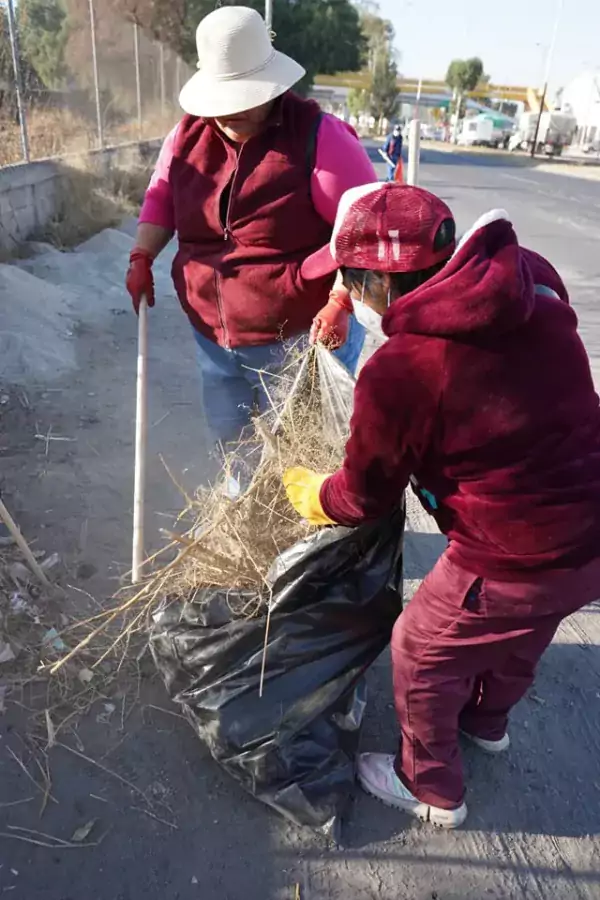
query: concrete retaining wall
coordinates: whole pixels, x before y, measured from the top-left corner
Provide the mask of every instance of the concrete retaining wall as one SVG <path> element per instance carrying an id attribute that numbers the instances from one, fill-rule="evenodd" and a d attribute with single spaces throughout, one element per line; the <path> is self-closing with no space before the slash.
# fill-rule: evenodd
<path id="1" fill-rule="evenodd" d="M 90 152 L 86 157 L 50 159 L 0 168 L 0 252 L 13 253 L 19 245 L 39 234 L 58 212 L 66 182 L 71 169 L 85 168 L 103 174 L 113 169 L 130 170 L 139 166 L 152 164 L 156 160 L 162 141 L 158 139 L 139 143 L 132 143 Z"/>

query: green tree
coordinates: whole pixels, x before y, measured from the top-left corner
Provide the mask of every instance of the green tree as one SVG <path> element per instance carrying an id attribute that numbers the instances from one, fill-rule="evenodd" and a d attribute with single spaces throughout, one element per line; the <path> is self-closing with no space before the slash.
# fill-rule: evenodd
<path id="1" fill-rule="evenodd" d="M 180 54 L 185 49 L 189 53 L 193 51 L 195 30 L 198 23 L 193 21 L 193 11 L 188 0 L 101 0 L 104 7 L 113 15 L 137 23 L 145 31 Z M 88 0 L 74 0 L 78 4 L 87 5 Z M 207 3 L 207 12 L 215 8 L 215 2 L 211 6 Z"/>
<path id="2" fill-rule="evenodd" d="M 455 59 L 450 64 L 446 76 L 446 82 L 451 89 L 462 95 L 467 92 L 475 90 L 478 85 L 484 76 L 484 67 L 481 59 L 476 57 L 465 60 Z"/>
<path id="3" fill-rule="evenodd" d="M 298 61 L 308 71 L 303 86 L 309 88 L 316 74 L 334 74 L 340 71 L 356 71 L 361 68 L 364 50 L 364 41 L 357 9 L 347 0 L 331 0 L 327 2 L 320 0 L 302 0 L 298 2 L 291 0 L 274 0 L 273 16 L 276 47 Z M 248 0 L 249 4 L 262 13 L 264 9 L 264 0 Z"/>
<path id="4" fill-rule="evenodd" d="M 394 52 L 393 47 L 395 35 L 391 22 L 383 19 L 371 8 L 367 9 L 363 8 L 359 10 L 361 31 L 363 35 L 363 61 L 372 75 L 374 73 L 377 61 L 382 52 L 393 56 Z"/>
<path id="5" fill-rule="evenodd" d="M 453 136 L 454 143 L 457 139 L 459 119 L 464 115 L 464 97 L 467 92 L 475 90 L 480 83 L 486 78 L 489 82 L 489 77 L 484 74 L 484 67 L 480 58 L 474 57 L 465 60 L 455 59 L 450 64 L 446 76 L 446 82 L 453 91 L 455 120 Z"/>
<path id="6" fill-rule="evenodd" d="M 386 53 L 381 53 L 375 64 L 370 91 L 370 107 L 371 115 L 378 121 L 385 119 L 392 120 L 399 110 L 400 96 L 398 88 L 398 76 L 397 65 L 391 56 Z"/>
<path id="7" fill-rule="evenodd" d="M 0 6 L 0 88 L 1 96 L 8 91 L 13 81 L 13 76 L 11 52 L 8 30 L 8 24 L 7 15 L 4 7 Z"/>
<path id="8" fill-rule="evenodd" d="M 12 117 L 16 116 L 16 95 L 11 47 L 9 34 L 7 13 L 4 7 L 0 5 L 0 115 L 5 114 Z M 21 73 L 24 94 L 26 99 L 34 90 L 39 91 L 41 85 L 36 73 L 24 55 L 22 46 L 20 43 Z"/>
<path id="9" fill-rule="evenodd" d="M 363 111 L 367 107 L 372 115 L 379 121 L 393 118 L 397 113 L 400 101 L 397 81 L 398 75 L 394 45 L 395 35 L 393 25 L 379 15 L 379 4 L 370 0 L 358 0 L 357 6 L 360 18 L 360 24 L 363 36 L 363 63 L 370 75 L 370 84 L 366 93 L 368 102 L 365 104 L 360 92 L 348 99 L 357 107 L 362 101 Z"/>
<path id="10" fill-rule="evenodd" d="M 369 92 L 364 89 L 354 88 L 349 91 L 347 99 L 347 105 L 351 115 L 358 119 L 367 109 L 368 111 L 370 104 Z"/>
<path id="11" fill-rule="evenodd" d="M 365 50 L 365 42 L 360 25 L 359 13 L 349 0 L 274 0 L 273 21 L 275 47 L 295 59 L 308 71 L 304 87 L 310 86 L 316 74 L 333 74 L 339 71 L 358 71 L 361 67 Z M 215 9 L 215 0 L 111 0 L 102 0 L 114 5 L 121 13 L 133 19 L 159 39 L 169 44 L 191 64 L 196 62 L 195 32 L 200 20 Z M 264 15 L 264 0 L 243 0 L 244 4 L 257 10 Z M 238 5 L 242 0 L 226 0 L 220 5 Z"/>
<path id="12" fill-rule="evenodd" d="M 68 38 L 68 25 L 66 11 L 61 0 L 20 0 L 18 7 L 18 22 L 20 45 L 22 56 L 35 71 L 43 85 L 51 90 L 64 86 L 67 74 L 67 67 L 65 63 L 65 50 Z"/>

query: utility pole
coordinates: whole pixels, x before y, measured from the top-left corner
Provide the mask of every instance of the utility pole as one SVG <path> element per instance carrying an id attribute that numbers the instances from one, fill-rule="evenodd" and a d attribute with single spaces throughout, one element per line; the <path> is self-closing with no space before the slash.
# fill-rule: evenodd
<path id="1" fill-rule="evenodd" d="M 159 63 L 160 71 L 159 75 L 160 81 L 160 100 L 161 116 L 164 117 L 166 110 L 166 91 L 165 68 L 165 47 L 161 40 L 159 43 Z"/>
<path id="2" fill-rule="evenodd" d="M 550 75 L 563 9 L 564 5 L 564 0 L 557 0 L 557 9 L 552 38 L 547 57 L 545 76 L 539 111 L 531 151 L 531 158 L 535 158 L 539 132 L 547 94 Z"/>
<path id="3" fill-rule="evenodd" d="M 419 179 L 420 153 L 420 119 L 413 119 L 409 125 L 408 161 L 407 174 L 407 184 L 417 186 Z"/>
<path id="4" fill-rule="evenodd" d="M 422 78 L 420 76 L 417 89 L 416 102 L 413 118 L 409 124 L 408 143 L 408 157 L 407 176 L 406 180 L 409 185 L 418 185 L 419 177 L 421 128 L 420 117 L 420 107 L 422 91 Z"/>
<path id="5" fill-rule="evenodd" d="M 95 99 L 97 124 L 98 144 L 101 150 L 104 145 L 104 140 L 102 116 L 100 93 L 97 52 L 95 18 L 93 0 L 89 0 L 90 32 L 92 48 L 92 57 Z"/>
<path id="6" fill-rule="evenodd" d="M 176 99 L 178 98 L 181 91 L 181 80 L 182 82 L 181 73 L 181 59 L 179 55 L 177 55 L 176 58 L 175 76 L 176 92 Z"/>
<path id="7" fill-rule="evenodd" d="M 451 140 L 453 144 L 458 144 L 458 136 L 460 120 L 460 114 L 462 106 L 463 98 L 462 92 L 455 88 L 454 93 L 455 110 L 453 127 Z"/>
<path id="8" fill-rule="evenodd" d="M 26 163 L 30 161 L 30 153 L 26 117 L 24 106 L 23 89 L 20 60 L 17 30 L 15 21 L 13 0 L 8 0 L 7 6 L 9 33 L 17 103 L 23 159 Z"/>
<path id="9" fill-rule="evenodd" d="M 272 31 L 273 21 L 273 0 L 265 0 L 265 21 L 267 29 L 269 33 Z"/>
<path id="10" fill-rule="evenodd" d="M 139 27 L 137 21 L 134 21 L 133 27 L 134 29 L 134 56 L 135 64 L 136 86 L 137 126 L 138 124 L 138 139 L 141 139 L 143 122 L 142 117 L 142 105 L 141 82 L 140 59 L 139 32 Z"/>

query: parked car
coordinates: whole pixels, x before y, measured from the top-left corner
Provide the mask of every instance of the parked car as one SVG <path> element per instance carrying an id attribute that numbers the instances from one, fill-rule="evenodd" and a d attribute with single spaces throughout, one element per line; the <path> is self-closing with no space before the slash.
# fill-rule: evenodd
<path id="1" fill-rule="evenodd" d="M 436 140 L 436 129 L 434 125 L 427 123 L 421 123 L 421 135 L 422 139 L 429 140 Z"/>

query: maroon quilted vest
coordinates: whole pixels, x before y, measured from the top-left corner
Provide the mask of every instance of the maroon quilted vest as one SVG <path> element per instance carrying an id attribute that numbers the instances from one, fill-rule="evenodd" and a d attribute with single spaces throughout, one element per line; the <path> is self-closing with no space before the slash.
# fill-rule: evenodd
<path id="1" fill-rule="evenodd" d="M 173 265 L 173 279 L 181 303 L 193 326 L 203 335 L 225 347 L 266 344 L 307 331 L 316 312 L 326 303 L 333 279 L 304 283 L 298 270 L 306 257 L 329 241 L 332 228 L 317 215 L 311 200 L 309 150 L 318 126 L 320 113 L 318 105 L 288 92 L 277 105 L 264 132 L 237 148 L 210 121 L 186 115 L 179 126 L 170 173 L 179 246 Z"/>

